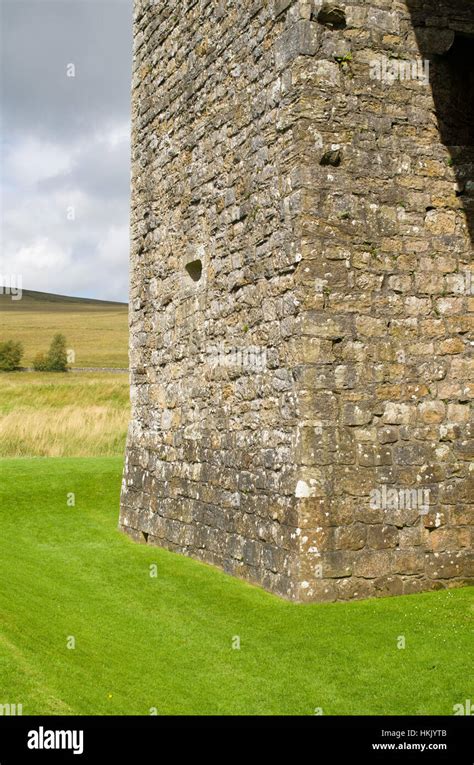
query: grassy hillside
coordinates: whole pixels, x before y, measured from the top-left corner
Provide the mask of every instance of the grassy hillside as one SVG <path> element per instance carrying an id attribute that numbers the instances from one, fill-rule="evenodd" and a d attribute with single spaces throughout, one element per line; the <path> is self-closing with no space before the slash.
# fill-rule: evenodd
<path id="1" fill-rule="evenodd" d="M 98 310 L 110 310 L 123 309 L 128 304 L 115 301 L 106 301 L 89 298 L 85 298 L 61 295 L 37 291 L 23 290 L 21 300 L 13 300 L 9 294 L 0 293 L 0 312 L 23 311 L 33 311 L 42 310 L 46 307 L 50 310 L 56 310 L 60 312 L 69 311 L 81 311 L 93 309 Z"/>
<path id="2" fill-rule="evenodd" d="M 30 366 L 35 355 L 40 351 L 47 351 L 53 335 L 58 332 L 65 334 L 68 347 L 75 352 L 75 363 L 71 366 L 84 367 L 107 367 L 128 368 L 128 304 L 84 299 L 24 290 L 21 300 L 15 301 L 8 295 L 0 294 L 0 339 L 12 339 L 22 341 L 25 349 L 24 366 Z"/>
<path id="3" fill-rule="evenodd" d="M 95 372 L 76 374 L 18 373 L 0 374 L 0 457 L 31 456 L 95 456 L 123 454 L 129 415 L 129 389 L 127 373 L 114 374 Z"/>
<path id="4" fill-rule="evenodd" d="M 293 605 L 210 567 L 157 548 L 137 545 L 116 530 L 122 462 L 115 458 L 90 459 L 0 460 L 0 577 L 5 586 L 0 589 L 0 703 L 23 703 L 25 714 L 149 714 L 153 707 L 161 714 L 314 714 L 317 707 L 325 714 L 453 714 L 453 705 L 471 697 L 471 681 L 467 669 L 474 609 L 473 588 L 342 604 Z M 396 648 L 399 635 L 405 635 L 406 649 Z M 235 635 L 240 637 L 240 651 L 231 647 Z M 157 577 L 150 577 L 151 565 L 157 565 Z M 66 504 L 73 492 L 76 506 Z"/>

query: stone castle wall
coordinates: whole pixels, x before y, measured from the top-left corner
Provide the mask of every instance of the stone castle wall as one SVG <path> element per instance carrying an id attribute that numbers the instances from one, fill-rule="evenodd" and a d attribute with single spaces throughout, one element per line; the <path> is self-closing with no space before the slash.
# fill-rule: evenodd
<path id="1" fill-rule="evenodd" d="M 169 2 L 156 4 L 137 0 L 135 12 L 131 256 L 131 340 L 132 412 L 123 485 L 120 527 L 134 538 L 201 559 L 286 597 L 301 600 L 329 600 L 401 593 L 461 584 L 472 577 L 472 454 L 469 371 L 469 313 L 473 302 L 470 271 L 472 210 L 472 148 L 447 146 L 435 114 L 442 110 L 445 56 L 453 45 L 454 33 L 474 34 L 474 14 L 464 2 L 337 2 L 337 6 L 317 1 Z M 433 57 L 430 81 L 378 79 L 391 59 L 419 62 Z"/>

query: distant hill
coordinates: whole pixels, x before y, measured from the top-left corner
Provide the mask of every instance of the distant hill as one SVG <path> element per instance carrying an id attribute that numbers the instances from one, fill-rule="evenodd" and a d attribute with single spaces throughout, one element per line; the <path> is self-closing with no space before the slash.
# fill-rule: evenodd
<path id="1" fill-rule="evenodd" d="M 21 300 L 13 300 L 10 295 L 0 294 L 0 341 L 13 339 L 22 342 L 25 352 L 23 362 L 23 366 L 31 366 L 34 358 L 38 352 L 46 352 L 55 333 L 63 333 L 66 337 L 67 347 L 75 352 L 75 360 L 72 366 L 84 368 L 126 368 L 128 364 L 128 305 L 124 303 L 66 296 L 28 290 L 23 290 Z"/>
<path id="2" fill-rule="evenodd" d="M 51 311 L 57 310 L 62 311 L 66 311 L 70 310 L 75 312 L 83 310 L 114 310 L 127 308 L 127 304 L 121 302 L 97 300 L 98 299 L 73 297 L 37 291 L 27 290 L 22 290 L 22 295 L 21 300 L 13 300 L 11 295 L 0 292 L 0 311 L 9 311 L 13 310 L 20 311 L 36 311 L 44 309 Z"/>

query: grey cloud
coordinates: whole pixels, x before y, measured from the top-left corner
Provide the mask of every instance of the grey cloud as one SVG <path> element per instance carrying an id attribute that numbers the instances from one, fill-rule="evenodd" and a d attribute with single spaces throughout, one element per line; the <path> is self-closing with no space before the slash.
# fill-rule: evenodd
<path id="1" fill-rule="evenodd" d="M 2 28 L 1 80 L 5 130 L 30 132 L 33 128 L 40 137 L 56 136 L 60 141 L 67 141 L 75 135 L 94 130 L 103 123 L 123 120 L 129 113 L 132 48 L 131 30 L 132 0 L 117 0 L 106 2 L 99 0 L 59 1 L 1 0 Z M 75 65 L 76 77 L 67 77 L 66 71 L 69 62 Z"/>
<path id="2" fill-rule="evenodd" d="M 69 172 L 41 181 L 38 185 L 38 190 L 46 192 L 62 189 L 75 189 L 79 188 L 84 192 L 93 196 L 120 198 L 128 204 L 128 190 L 130 183 L 130 170 L 128 161 L 129 145 L 121 145 L 114 149 L 107 150 L 99 143 L 91 141 L 88 145 L 83 148 L 77 162 Z"/>
<path id="3" fill-rule="evenodd" d="M 126 299 L 128 278 L 128 235 L 130 164 L 127 130 L 130 118 L 130 90 L 132 51 L 132 0 L 0 0 L 1 28 L 1 60 L 0 79 L 3 121 L 2 128 L 4 147 L 2 158 L 3 177 L 2 200 L 3 205 L 1 273 L 15 273 L 21 266 L 24 288 L 113 299 Z M 57 173 L 48 177 L 49 158 L 45 158 L 36 176 L 37 161 L 30 164 L 32 140 L 49 148 L 45 157 L 54 157 L 56 149 L 73 160 L 70 168 L 56 167 Z M 65 211 L 69 203 L 77 206 L 75 222 L 67 221 Z M 76 76 L 67 78 L 66 66 L 74 63 Z"/>

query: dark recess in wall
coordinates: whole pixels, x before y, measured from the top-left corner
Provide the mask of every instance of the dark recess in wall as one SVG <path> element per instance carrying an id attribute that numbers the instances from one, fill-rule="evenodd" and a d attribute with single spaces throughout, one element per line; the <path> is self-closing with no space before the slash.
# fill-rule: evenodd
<path id="1" fill-rule="evenodd" d="M 452 164 L 458 184 L 458 195 L 462 201 L 466 213 L 469 235 L 474 243 L 474 3 L 463 0 L 406 0 L 409 9 L 417 38 L 421 56 L 430 61 L 430 80 L 442 143 L 446 146 L 450 153 Z M 436 32 L 435 20 L 438 16 L 441 29 L 452 29 L 455 33 L 454 39 L 448 49 L 441 54 L 433 52 L 428 43 L 427 29 Z M 448 25 L 442 26 L 447 18 Z"/>

